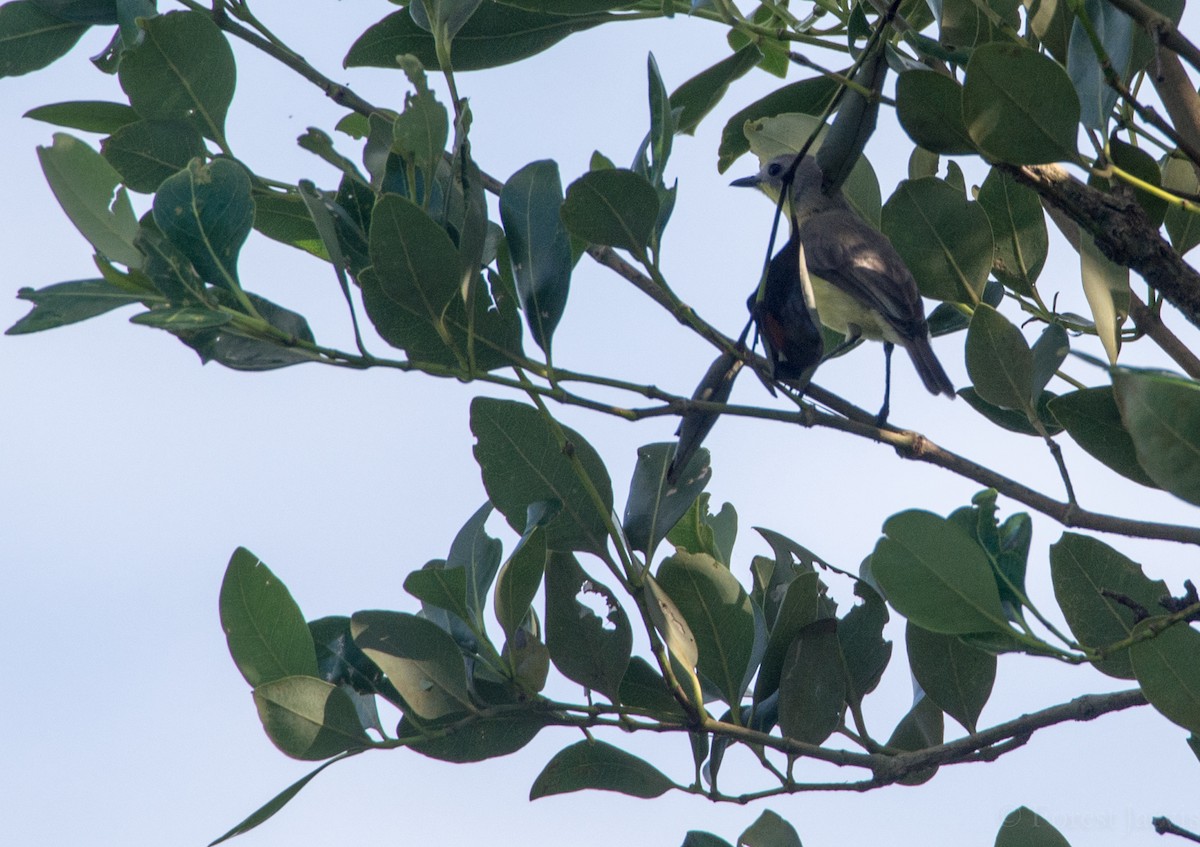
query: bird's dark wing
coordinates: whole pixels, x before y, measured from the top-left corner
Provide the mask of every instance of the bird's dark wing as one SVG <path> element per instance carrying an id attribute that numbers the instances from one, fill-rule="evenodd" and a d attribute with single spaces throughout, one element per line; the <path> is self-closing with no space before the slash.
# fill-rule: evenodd
<path id="1" fill-rule="evenodd" d="M 919 289 L 911 273 L 888 239 L 848 210 L 840 209 L 813 215 L 800 226 L 799 235 L 803 244 L 809 272 L 824 279 L 880 315 L 905 338 L 925 337 L 928 331 Z"/>
<path id="2" fill-rule="evenodd" d="M 822 332 L 808 307 L 799 268 L 799 241 L 794 233 L 785 245 L 769 263 L 765 282 L 760 291 L 751 296 L 748 305 L 771 363 L 774 377 L 807 383 L 824 353 Z"/>

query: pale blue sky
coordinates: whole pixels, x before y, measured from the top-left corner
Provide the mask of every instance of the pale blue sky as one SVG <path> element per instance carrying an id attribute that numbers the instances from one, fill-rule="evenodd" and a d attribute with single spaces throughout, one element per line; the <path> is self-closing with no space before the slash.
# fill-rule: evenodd
<path id="1" fill-rule="evenodd" d="M 287 583 L 309 618 L 376 607 L 416 608 L 400 586 L 407 572 L 445 554 L 455 531 L 484 499 L 465 411 L 478 387 L 399 373 L 357 373 L 309 365 L 266 374 L 241 374 L 207 365 L 164 333 L 129 325 L 123 312 L 35 336 L 0 337 L 0 562 L 7 577 L 0 604 L 9 682 L 0 737 L 0 842 L 8 844 L 201 845 L 220 834 L 310 768 L 278 754 L 259 727 L 248 689 L 227 655 L 215 602 L 225 562 L 239 544 L 254 550 Z M 719 807 L 681 794 L 650 802 L 596 792 L 527 802 L 528 787 L 552 753 L 578 738 L 566 730 L 548 731 L 515 757 L 456 767 L 403 752 L 367 754 L 326 771 L 275 819 L 237 842 L 249 846 L 331 843 L 347 837 L 386 844 L 676 845 L 688 828 L 708 829 L 731 841 L 767 806 L 792 821 L 809 847 L 870 843 L 991 845 L 1002 817 L 1024 803 L 1050 819 L 1078 846 L 1159 844 L 1148 817 L 1162 813 L 1196 829 L 1196 767 L 1181 730 L 1144 708 L 1089 724 L 1051 729 L 997 764 L 954 767 L 921 788 L 785 798 L 757 807 Z M 647 128 L 645 58 L 653 48 L 669 89 L 726 54 L 722 28 L 682 18 L 588 31 L 523 64 L 458 78 L 474 109 L 473 149 L 483 169 L 502 179 L 530 160 L 555 157 L 567 182 L 583 172 L 593 148 L 627 163 Z M 714 501 L 736 503 L 742 523 L 734 568 L 745 577 L 751 555 L 767 551 L 749 527 L 760 524 L 789 534 L 841 567 L 854 568 L 871 551 L 885 517 L 911 505 L 943 513 L 967 502 L 978 486 L 932 468 L 898 460 L 887 448 L 831 434 L 725 419 L 712 434 Z M 736 334 L 765 246 L 770 207 L 727 182 L 757 166 L 747 157 L 722 176 L 715 169 L 718 132 L 729 114 L 780 83 L 758 71 L 739 82 L 694 138 L 678 138 L 669 173 L 680 178 L 679 202 L 664 244 L 664 269 L 674 288 L 716 326 Z M 34 146 L 48 143 L 54 128 L 19 118 L 32 106 L 72 99 L 119 99 L 116 83 L 86 63 L 108 37 L 95 32 L 64 61 L 32 77 L 0 80 L 0 181 L 8 187 L 0 243 L 9 270 L 0 297 L 0 325 L 9 326 L 27 310 L 15 290 L 94 275 L 87 246 L 61 214 L 38 169 Z M 554 348 L 562 366 L 611 372 L 688 394 L 713 354 L 615 275 L 583 259 Z M 310 124 L 330 130 L 342 113 L 297 79 L 235 43 L 241 76 L 228 134 L 236 152 L 267 175 L 332 184 L 331 170 L 291 143 Z M 928 396 L 898 356 L 892 420 L 1059 497 L 1054 464 L 1036 442 L 983 425 L 966 404 Z M 358 32 L 395 8 L 386 2 L 260 4 L 256 11 L 317 66 L 379 104 L 399 106 L 406 86 L 401 73 L 340 69 L 341 57 Z M 246 287 L 308 315 L 320 341 L 349 348 L 352 342 L 340 292 L 328 266 L 255 236 L 242 255 Z M 1121 688 L 1095 672 L 1006 657 L 983 723 L 995 723 L 1084 692 Z M 1114 478 L 1064 442 L 1081 498 L 1088 508 L 1174 522 L 1195 522 L 1196 509 Z M 621 505 L 638 444 L 669 439 L 675 423 L 663 419 L 633 426 L 564 408 L 559 417 L 589 438 L 607 461 Z M 882 356 L 868 346 L 824 368 L 817 380 L 870 409 L 878 402 Z M 892 623 L 897 658 L 867 711 L 883 736 L 910 704 L 901 628 Z M 1196 550 L 1106 539 L 1177 589 L 1196 569 Z M 909 146 L 887 110 L 869 152 L 888 194 L 903 174 Z M 682 781 L 691 758 L 682 739 L 615 738 Z M 1051 606 L 1045 550 L 1062 528 L 1037 518 L 1030 567 L 1032 592 Z M 1041 285 L 1082 306 L 1073 259 L 1062 252 Z M 966 384 L 959 338 L 934 342 L 955 384 Z M 755 769 L 744 755 L 726 763 L 724 778 L 750 786 Z M 738 401 L 771 403 L 749 377 L 738 386 Z M 512 536 L 495 520 L 492 528 L 511 548 Z"/>

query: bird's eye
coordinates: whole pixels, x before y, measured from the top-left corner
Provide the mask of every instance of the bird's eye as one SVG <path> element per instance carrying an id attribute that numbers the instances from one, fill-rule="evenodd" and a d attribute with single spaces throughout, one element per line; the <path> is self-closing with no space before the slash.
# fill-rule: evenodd
<path id="1" fill-rule="evenodd" d="M 777 177 L 781 175 L 783 171 L 783 166 L 778 163 L 773 163 L 768 166 L 767 173 L 769 177 Z"/>

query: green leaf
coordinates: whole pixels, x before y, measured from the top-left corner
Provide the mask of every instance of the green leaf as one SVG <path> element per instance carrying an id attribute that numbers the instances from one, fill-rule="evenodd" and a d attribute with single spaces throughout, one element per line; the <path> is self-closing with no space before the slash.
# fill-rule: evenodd
<path id="1" fill-rule="evenodd" d="M 897 79 L 896 102 L 897 117 L 905 131 L 921 148 L 943 155 L 962 155 L 975 153 L 975 146 L 967 132 L 962 115 L 962 86 L 955 80 L 942 74 L 926 70 L 912 70 L 901 73 Z"/>
<path id="2" fill-rule="evenodd" d="M 82 321 L 121 307 L 141 302 L 144 297 L 133 294 L 102 279 L 92 279 L 54 284 L 40 289 L 20 288 L 17 296 L 34 304 L 34 308 L 9 328 L 5 334 L 14 335 L 38 332 Z"/>
<path id="3" fill-rule="evenodd" d="M 568 187 L 562 210 L 562 218 L 571 234 L 590 243 L 622 248 L 638 255 L 644 253 L 655 227 L 659 211 L 659 201 L 655 190 L 644 177 L 623 168 L 589 172 Z"/>
<path id="4" fill-rule="evenodd" d="M 1093 316 L 1096 332 L 1102 343 L 1110 363 L 1116 364 L 1120 347 L 1120 330 L 1128 314 L 1130 298 L 1129 269 L 1113 262 L 1100 252 L 1093 237 L 1085 232 L 1081 232 L 1080 245 L 1081 276 L 1084 293 Z"/>
<path id="5" fill-rule="evenodd" d="M 82 141 L 64 133 L 55 133 L 52 146 L 37 148 L 40 163 L 52 191 L 70 220 L 95 249 L 112 261 L 134 268 L 141 267 L 143 255 L 133 244 L 138 232 L 138 223 L 124 189 L 117 189 L 121 177 L 102 156 Z"/>
<path id="6" fill-rule="evenodd" d="M 622 525 L 631 548 L 643 552 L 649 558 L 657 546 L 691 509 L 700 493 L 709 480 L 711 473 L 683 479 L 679 484 L 673 486 L 665 482 L 676 445 L 668 442 L 646 445 L 637 449 L 638 460 L 630 483 Z"/>
<path id="7" fill-rule="evenodd" d="M 442 160 L 449 136 L 449 120 L 445 106 L 440 103 L 429 89 L 422 68 L 400 63 L 416 88 L 416 92 L 406 94 L 404 111 L 393 121 L 391 151 L 397 153 L 428 175 L 434 175 Z M 417 7 L 424 1 L 418 0 Z"/>
<path id="8" fill-rule="evenodd" d="M 838 90 L 838 84 L 831 78 L 819 76 L 789 84 L 754 102 L 734 114 L 724 126 L 718 152 L 718 171 L 724 173 L 733 162 L 750 150 L 750 145 L 744 130 L 748 122 L 790 113 L 801 113 L 814 116 L 822 114 Z"/>
<path id="9" fill-rule="evenodd" d="M 562 431 L 568 443 L 568 452 L 561 449 L 549 422 L 533 407 L 511 401 L 477 398 L 471 403 L 471 429 L 477 440 L 473 453 L 483 472 L 483 481 L 491 501 L 516 531 L 524 533 L 528 519 L 528 507 L 532 504 L 555 499 L 562 509 L 546 526 L 546 547 L 556 551 L 577 550 L 604 555 L 608 540 L 605 520 L 612 511 L 612 486 L 599 454 L 579 434 L 563 426 Z M 576 471 L 572 459 L 576 460 L 600 499 L 597 503 Z"/>
<path id="10" fill-rule="evenodd" d="M 1056 599 L 1075 638 L 1084 646 L 1102 648 L 1127 638 L 1132 634 L 1136 619 L 1133 610 L 1115 600 L 1114 596 L 1122 596 L 1140 605 L 1152 616 L 1161 611 L 1160 600 L 1169 594 L 1165 582 L 1147 578 L 1140 565 L 1097 539 L 1067 532 L 1050 549 L 1051 576 Z M 1128 651 L 1122 651 L 1108 656 L 1093 666 L 1109 676 L 1126 679 L 1135 677 Z"/>
<path id="11" fill-rule="evenodd" d="M 508 639 L 512 639 L 529 613 L 531 604 L 543 579 L 548 553 L 545 533 L 540 525 L 535 524 L 527 530 L 525 535 L 500 570 L 494 595 L 494 612 Z"/>
<path id="12" fill-rule="evenodd" d="M 643 577 L 650 595 L 647 601 L 647 614 L 655 628 L 662 637 L 667 647 L 673 669 L 682 682 L 684 677 L 698 689 L 699 683 L 695 673 L 699 653 L 696 639 L 682 614 L 668 595 L 647 572 Z M 688 694 L 696 694 L 684 684 Z"/>
<path id="13" fill-rule="evenodd" d="M 935 704 L 965 727 L 969 733 L 975 733 L 979 716 L 991 693 L 995 679 L 997 662 L 996 656 L 966 644 L 956 636 L 934 633 L 909 623 L 906 629 L 906 642 L 911 670 L 917 682 Z"/>
<path id="14" fill-rule="evenodd" d="M 998 16 L 1001 22 L 1008 24 L 1010 33 L 1020 26 L 1019 10 L 1020 0 L 994 0 L 985 7 L 993 14 L 989 15 L 969 0 L 943 0 L 940 5 L 939 42 L 949 50 L 961 50 L 1008 38 L 1004 29 L 992 21 L 992 15 Z"/>
<path id="15" fill-rule="evenodd" d="M 238 548 L 231 558 L 221 586 L 219 604 L 220 618 L 231 655 L 246 681 L 254 687 L 291 677 L 316 677 L 318 672 L 314 645 L 303 615 L 285 585 L 256 557 L 244 548 Z"/>
<path id="16" fill-rule="evenodd" d="M 77 23 L 93 25 L 110 25 L 118 23 L 117 0 L 33 0 L 37 5 L 45 11 L 59 18 Z"/>
<path id="17" fill-rule="evenodd" d="M 163 182 L 155 195 L 153 207 L 154 220 L 160 230 L 190 261 L 203 281 L 231 290 L 240 288 L 237 269 L 238 256 L 253 226 L 254 206 L 248 174 L 241 165 L 231 159 L 217 159 L 206 165 L 193 159 L 186 168 Z"/>
<path id="18" fill-rule="evenodd" d="M 236 836 L 243 834 L 255 828 L 275 815 L 313 779 L 326 768 L 346 757 L 341 755 L 324 763 L 282 791 L 230 830 L 209 844 L 208 847 L 213 847 Z"/>
<path id="19" fill-rule="evenodd" d="M 347 686 L 356 692 L 366 694 L 380 694 L 396 705 L 401 705 L 401 698 L 382 672 L 353 641 L 351 619 L 346 616 L 329 616 L 309 622 L 308 626 L 316 650 L 319 677 L 330 683 Z"/>
<path id="20" fill-rule="evenodd" d="M 228 313 L 200 306 L 158 308 L 130 317 L 130 323 L 161 329 L 178 334 L 191 333 L 203 330 L 209 330 L 225 326 L 230 323 L 232 316 Z"/>
<path id="21" fill-rule="evenodd" d="M 884 206 L 881 220 L 883 232 L 889 237 L 915 277 L 923 294 L 932 298 L 975 305 L 980 302 L 993 260 L 994 247 L 991 230 L 986 213 L 978 202 L 966 200 L 961 192 L 938 178 L 927 178 L 903 181 Z"/>
<path id="22" fill-rule="evenodd" d="M 1114 368 L 1112 375 L 1114 392 L 1123 422 L 1133 441 L 1139 464 L 1159 486 L 1192 504 L 1200 505 L 1200 383 L 1173 374 Z"/>
<path id="23" fill-rule="evenodd" d="M 461 567 L 427 567 L 409 573 L 404 582 L 404 589 L 424 603 L 449 611 L 465 621 L 471 621 L 475 618 L 466 604 L 467 578 L 465 569 Z"/>
<path id="24" fill-rule="evenodd" d="M 754 702 L 763 703 L 778 689 L 789 650 L 804 629 L 827 615 L 822 602 L 825 588 L 816 573 L 803 573 L 786 583 L 782 583 L 774 593 L 783 594 L 773 615 L 768 615 L 770 629 L 767 646 L 759 668 L 754 691 Z"/>
<path id="25" fill-rule="evenodd" d="M 1131 480 L 1149 487 L 1158 487 L 1138 462 L 1135 445 L 1124 425 L 1111 387 L 1105 386 L 1078 390 L 1059 396 L 1050 402 L 1050 411 L 1077 444 L 1092 456 L 1114 471 Z"/>
<path id="26" fill-rule="evenodd" d="M 433 33 L 444 33 L 447 41 L 456 34 L 479 7 L 481 0 L 417 0 L 409 9 L 416 22 L 424 28 Z"/>
<path id="27" fill-rule="evenodd" d="M 1105 71 L 1114 72 L 1120 77 L 1126 77 L 1133 44 L 1134 25 L 1131 17 L 1116 7 L 1096 0 L 1086 0 L 1082 7 L 1090 25 L 1086 30 L 1079 16 L 1074 19 L 1069 39 L 1066 68 L 1078 94 L 1081 105 L 1081 120 L 1084 126 L 1104 135 L 1118 97 L 1117 92 L 1107 83 Z M 1097 36 L 1109 67 L 1102 68 L 1092 41 L 1092 35 Z"/>
<path id="28" fill-rule="evenodd" d="M 223 143 L 225 118 L 236 86 L 236 69 L 233 53 L 226 39 L 209 14 L 197 11 L 183 11 L 139 19 L 145 35 L 138 47 L 124 55 L 119 68 L 120 83 L 134 109 L 145 119 L 193 120 L 205 136 Z"/>
<path id="29" fill-rule="evenodd" d="M 968 332 L 965 349 L 967 370 L 980 397 L 987 402 L 1002 408 L 1023 411 L 1030 416 L 1036 415 L 1030 395 L 1033 381 L 1033 360 L 1032 353 L 1020 330 L 992 307 L 981 303 L 975 310 Z"/>
<path id="30" fill-rule="evenodd" d="M 1028 48 L 1014 44 L 997 42 L 983 45 L 974 51 L 968 64 L 963 96 L 963 116 L 970 136 L 978 148 L 987 158 L 1014 164 L 1042 164 L 1074 159 L 1076 155 L 1076 135 L 1080 117 L 1078 97 L 1066 72 L 1055 61 Z"/>
<path id="31" fill-rule="evenodd" d="M 1068 47 L 1073 18 L 1068 0 L 1023 0 L 1027 10 L 1028 28 L 1055 59 L 1065 65 L 1067 60 Z"/>
<path id="32" fill-rule="evenodd" d="M 759 62 L 763 54 L 756 44 L 748 43 L 737 51 L 683 83 L 669 96 L 671 111 L 681 109 L 676 128 L 677 133 L 692 135 L 700 122 L 720 101 L 733 81 L 743 76 Z"/>
<path id="33" fill-rule="evenodd" d="M 847 697 L 847 681 L 835 623 L 832 619 L 822 619 L 802 629 L 789 648 L 782 667 L 779 685 L 779 726 L 785 737 L 813 744 L 822 744 L 840 725 Z"/>
<path id="34" fill-rule="evenodd" d="M 23 117 L 82 131 L 109 134 L 139 119 L 138 113 L 131 107 L 122 103 L 99 101 L 72 101 L 45 105 L 26 111 Z"/>
<path id="35" fill-rule="evenodd" d="M 649 710 L 653 712 L 678 718 L 684 717 L 684 712 L 668 687 L 664 678 L 643 658 L 634 655 L 630 662 L 620 686 L 620 702 L 627 706 Z"/>
<path id="36" fill-rule="evenodd" d="M 1109 140 L 1109 155 L 1113 164 L 1142 181 L 1157 188 L 1163 185 L 1163 174 L 1157 161 L 1144 149 L 1122 141 L 1114 137 Z M 1142 207 L 1152 226 L 1157 229 L 1163 224 L 1168 202 L 1157 195 L 1135 186 L 1131 188 L 1138 202 Z M 1114 9 L 1117 14 L 1125 14 Z"/>
<path id="37" fill-rule="evenodd" d="M 736 713 L 744 690 L 755 644 L 755 625 L 752 604 L 748 595 L 727 567 L 707 555 L 678 552 L 661 563 L 656 576 L 657 585 L 667 593 L 685 620 L 695 639 L 698 652 L 697 670 L 717 688 Z"/>
<path id="38" fill-rule="evenodd" d="M 946 634 L 996 631 L 1005 632 L 1008 628 L 990 563 L 984 551 L 958 526 L 934 514 L 918 510 L 908 510 L 892 516 L 884 524 L 885 537 L 878 542 L 870 561 L 871 570 L 891 605 L 903 616 L 925 629 Z"/>
<path id="39" fill-rule="evenodd" d="M 611 791 L 645 799 L 657 797 L 674 787 L 673 782 L 658 770 L 643 760 L 605 742 L 593 740 L 584 740 L 563 749 L 550 760 L 532 785 L 529 797 L 531 801 L 548 796 L 589 789 Z"/>
<path id="40" fill-rule="evenodd" d="M 0 5 L 0 78 L 21 75 L 46 67 L 70 51 L 89 27 L 50 14 L 29 0 L 17 0 Z"/>
<path id="41" fill-rule="evenodd" d="M 996 838 L 995 847 L 1070 847 L 1069 842 L 1053 825 L 1029 808 L 1022 806 L 1010 813 L 1001 825 Z"/>
<path id="42" fill-rule="evenodd" d="M 565 309 L 573 264 L 569 237 L 562 218 L 563 192 L 557 164 L 550 159 L 530 163 L 511 176 L 500 192 L 499 205 L 518 295 L 529 327 L 535 341 L 549 357 L 553 333 Z"/>
<path id="43" fill-rule="evenodd" d="M 571 554 L 552 553 L 547 560 L 545 570 L 546 592 L 546 641 L 554 664 L 565 676 L 586 688 L 600 692 L 614 703 L 619 702 L 620 685 L 629 663 L 632 650 L 632 631 L 629 621 L 616 596 L 609 588 L 590 577 Z M 603 609 L 602 616 L 595 611 L 597 604 Z"/>
<path id="44" fill-rule="evenodd" d="M 434 623 L 407 613 L 384 611 L 366 611 L 355 613 L 351 620 L 352 632 L 356 644 L 387 676 L 413 712 L 423 718 L 431 719 L 475 711 L 467 686 L 466 669 L 462 653 L 451 637 Z"/>
<path id="45" fill-rule="evenodd" d="M 612 15 L 602 13 L 567 15 L 532 12 L 495 2 L 482 4 L 453 38 L 453 64 L 456 71 L 480 70 L 515 62 L 543 51 L 570 35 L 615 19 Z M 368 29 L 351 47 L 343 62 L 346 67 L 370 66 L 395 69 L 397 55 L 412 54 L 427 68 L 440 69 L 433 36 L 414 21 L 408 10 L 404 9 L 389 15 Z"/>
<path id="46" fill-rule="evenodd" d="M 738 847 L 802 847 L 800 839 L 794 828 L 777 814 L 766 809 L 738 838 Z"/>
<path id="47" fill-rule="evenodd" d="M 297 248 L 327 261 L 331 258 L 302 197 L 295 193 L 282 193 L 271 191 L 254 191 L 254 229 L 271 239 Z"/>
<path id="48" fill-rule="evenodd" d="M 252 331 L 243 334 L 235 324 L 229 323 L 222 326 L 179 335 L 180 340 L 196 351 L 203 362 L 215 361 L 234 370 L 247 371 L 260 371 L 276 369 L 314 360 L 316 356 L 302 347 L 271 339 L 263 339 Z M 312 332 L 303 316 L 248 292 L 246 297 L 255 310 L 284 337 L 311 344 L 313 340 Z M 225 305 L 231 308 L 236 305 L 227 294 Z"/>
<path id="49" fill-rule="evenodd" d="M 1056 324 L 1049 324 L 1031 348 L 1032 360 L 1031 400 L 1035 402 L 1043 393 L 1046 385 L 1056 374 L 1069 352 L 1070 348 L 1068 335 L 1062 327 Z"/>
<path id="50" fill-rule="evenodd" d="M 311 676 L 290 676 L 260 684 L 254 688 L 254 700 L 261 721 L 268 736 L 278 749 L 290 757 L 303 760 L 323 760 L 347 751 L 364 748 L 372 743 L 363 728 L 351 699 L 340 687 Z"/>
<path id="51" fill-rule="evenodd" d="M 708 508 L 710 497 L 707 493 L 701 493 L 692 503 L 683 517 L 670 528 L 667 534 L 667 541 L 676 547 L 692 553 L 706 553 L 728 566 L 731 558 L 733 539 L 736 535 L 736 526 L 737 516 L 731 504 L 725 503 L 717 515 L 710 514 Z M 725 524 L 731 524 L 727 547 L 718 538 L 718 529 Z"/>
<path id="52" fill-rule="evenodd" d="M 992 230 L 995 247 L 992 272 L 1004 286 L 1022 295 L 1031 295 L 1048 253 L 1048 236 L 1044 214 L 1037 193 L 1028 187 L 1016 182 L 1010 174 L 998 168 L 991 168 L 979 191 L 978 201 L 988 217 Z"/>
<path id="53" fill-rule="evenodd" d="M 455 536 L 447 556 L 447 567 L 453 568 L 462 567 L 465 575 L 464 594 L 467 606 L 481 628 L 488 595 L 501 564 L 503 549 L 499 540 L 487 534 L 485 524 L 493 511 L 491 503 L 484 503 L 467 521 Z"/>
<path id="54" fill-rule="evenodd" d="M 999 407 L 984 400 L 972 386 L 957 390 L 957 395 L 961 397 L 976 411 L 993 423 L 1009 431 L 1024 435 L 1038 437 L 1042 435 L 1031 423 L 1027 413 Z M 1058 425 L 1048 411 L 1048 405 L 1056 396 L 1052 392 L 1043 391 L 1037 401 L 1037 414 L 1043 428 L 1047 434 L 1054 435 L 1061 431 L 1062 427 Z"/>
<path id="55" fill-rule="evenodd" d="M 848 678 L 847 698 L 859 701 L 876 688 L 890 660 L 892 653 L 892 643 L 883 638 L 883 630 L 889 618 L 886 603 L 878 592 L 863 580 L 855 582 L 854 591 L 864 601 L 851 609 L 838 623 L 837 632 L 840 648 L 845 661 Z"/>
<path id="56" fill-rule="evenodd" d="M 135 192 L 152 193 L 168 178 L 185 168 L 192 159 L 205 156 L 206 150 L 201 134 L 190 122 L 176 120 L 139 120 L 121 127 L 101 143 L 102 156 L 121 174 L 123 183 Z"/>
<path id="57" fill-rule="evenodd" d="M 887 742 L 887 746 L 904 751 L 918 751 L 942 744 L 944 737 L 944 720 L 942 711 L 926 694 L 920 693 L 909 711 L 898 724 Z M 915 786 L 928 781 L 936 774 L 937 766 L 928 768 L 911 773 L 899 780 L 902 785 Z"/>
<path id="58" fill-rule="evenodd" d="M 1164 221 L 1172 246 L 1181 256 L 1187 253 L 1200 243 L 1200 214 L 1174 205 L 1169 205 L 1165 214 Z M 1162 173 L 1163 187 L 1174 193 L 1185 196 L 1200 193 L 1200 181 L 1197 177 L 1195 168 L 1189 160 L 1172 155 L 1167 160 Z"/>
<path id="59" fill-rule="evenodd" d="M 414 751 L 434 759 L 455 763 L 476 762 L 511 754 L 526 746 L 548 722 L 542 714 L 519 711 L 492 718 L 477 718 L 447 734 L 411 741 L 410 746 Z M 405 717 L 399 725 L 398 734 L 400 738 L 417 739 L 423 734 Z"/>

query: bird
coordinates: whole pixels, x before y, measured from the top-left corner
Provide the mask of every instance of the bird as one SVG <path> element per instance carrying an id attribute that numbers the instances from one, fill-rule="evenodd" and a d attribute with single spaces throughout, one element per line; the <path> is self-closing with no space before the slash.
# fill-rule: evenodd
<path id="1" fill-rule="evenodd" d="M 822 324 L 845 336 L 845 342 L 833 354 L 861 338 L 884 342 L 886 370 L 884 403 L 876 419 L 881 426 L 886 422 L 890 403 L 890 365 L 892 349 L 897 344 L 905 349 L 925 387 L 934 395 L 956 396 L 954 386 L 934 353 L 920 292 L 914 277 L 889 239 L 857 215 L 837 186 L 828 190 L 824 185 L 824 173 L 814 158 L 806 155 L 797 162 L 797 154 L 783 154 L 768 160 L 757 174 L 732 181 L 733 186 L 758 188 L 777 202 L 790 179 L 789 201 L 785 206 L 814 292 L 817 313 Z"/>

